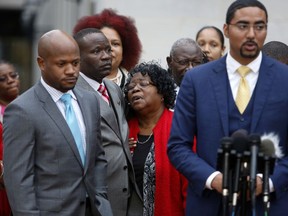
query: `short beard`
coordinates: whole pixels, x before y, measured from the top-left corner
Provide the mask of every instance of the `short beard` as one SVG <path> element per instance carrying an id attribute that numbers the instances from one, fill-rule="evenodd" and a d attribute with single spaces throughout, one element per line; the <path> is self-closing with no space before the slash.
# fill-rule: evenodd
<path id="1" fill-rule="evenodd" d="M 259 47 L 257 45 L 257 49 L 255 53 L 252 53 L 246 54 L 243 50 L 241 46 L 240 53 L 241 57 L 246 58 L 254 59 L 255 58 L 259 55 L 260 51 Z"/>

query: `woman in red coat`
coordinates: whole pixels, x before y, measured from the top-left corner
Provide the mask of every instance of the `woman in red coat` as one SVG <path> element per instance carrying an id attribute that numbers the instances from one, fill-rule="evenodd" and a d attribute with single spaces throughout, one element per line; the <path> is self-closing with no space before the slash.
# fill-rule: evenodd
<path id="1" fill-rule="evenodd" d="M 133 164 L 135 171 L 137 185 L 142 193 L 144 206 L 143 211 L 143 215 L 148 216 L 184 216 L 186 196 L 187 180 L 170 164 L 167 154 L 167 145 L 169 137 L 173 114 L 169 108 L 173 107 L 176 94 L 175 89 L 175 85 L 171 77 L 166 70 L 161 68 L 160 65 L 153 63 L 142 63 L 134 68 L 130 73 L 125 90 L 125 96 L 131 106 L 132 116 L 128 121 L 130 133 L 129 138 L 134 140 L 133 152 Z M 130 146 L 133 144 L 131 140 Z"/>

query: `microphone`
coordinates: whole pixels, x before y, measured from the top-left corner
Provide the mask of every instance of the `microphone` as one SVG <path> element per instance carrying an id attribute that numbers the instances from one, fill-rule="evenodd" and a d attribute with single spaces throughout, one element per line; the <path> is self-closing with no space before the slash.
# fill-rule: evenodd
<path id="1" fill-rule="evenodd" d="M 229 193 L 229 164 L 230 154 L 232 146 L 232 138 L 228 137 L 224 137 L 221 141 L 221 145 L 223 153 L 222 170 L 223 174 L 222 189 L 222 193 L 223 215 L 224 216 L 228 215 L 228 211 Z"/>
<path id="2" fill-rule="evenodd" d="M 259 135 L 255 134 L 251 134 L 249 137 L 250 145 L 250 193 L 252 209 L 253 213 L 255 213 L 256 209 L 255 210 L 256 204 L 256 183 L 257 165 L 258 154 L 258 150 L 260 143 L 261 139 Z"/>
<path id="3" fill-rule="evenodd" d="M 241 166 L 243 160 L 243 156 L 245 151 L 248 150 L 248 133 L 247 131 L 243 129 L 240 129 L 236 131 L 230 136 L 233 138 L 233 149 L 234 147 L 236 157 L 236 161 L 234 171 L 234 183 L 233 187 L 232 204 L 232 211 L 234 212 L 237 205 L 237 201 L 239 189 L 240 176 Z"/>
<path id="4" fill-rule="evenodd" d="M 259 149 L 260 154 L 262 154 L 263 159 L 264 163 L 263 178 L 263 190 L 262 188 L 264 207 L 265 205 L 265 211 L 268 212 L 270 207 L 270 201 L 269 197 L 270 193 L 269 184 L 269 176 L 274 173 L 273 172 L 274 167 L 275 163 L 275 157 L 280 158 L 282 157 L 282 153 L 280 148 L 279 145 L 279 138 L 276 134 L 272 133 L 268 134 L 264 134 L 261 138 L 261 143 Z"/>

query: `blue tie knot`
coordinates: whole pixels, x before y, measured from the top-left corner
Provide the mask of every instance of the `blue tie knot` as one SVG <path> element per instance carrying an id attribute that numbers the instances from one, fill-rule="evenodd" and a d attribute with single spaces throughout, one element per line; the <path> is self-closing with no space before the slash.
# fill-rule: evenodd
<path id="1" fill-rule="evenodd" d="M 71 95 L 67 93 L 66 93 L 61 96 L 61 100 L 65 105 L 66 107 L 71 105 Z"/>

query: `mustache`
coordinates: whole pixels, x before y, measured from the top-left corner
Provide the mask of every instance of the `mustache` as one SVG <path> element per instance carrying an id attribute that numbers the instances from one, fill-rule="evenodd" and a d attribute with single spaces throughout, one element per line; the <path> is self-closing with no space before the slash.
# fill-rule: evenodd
<path id="1" fill-rule="evenodd" d="M 247 41 L 243 43 L 243 47 L 245 45 L 254 45 L 258 47 L 258 45 L 255 41 L 249 40 L 251 41 Z"/>

